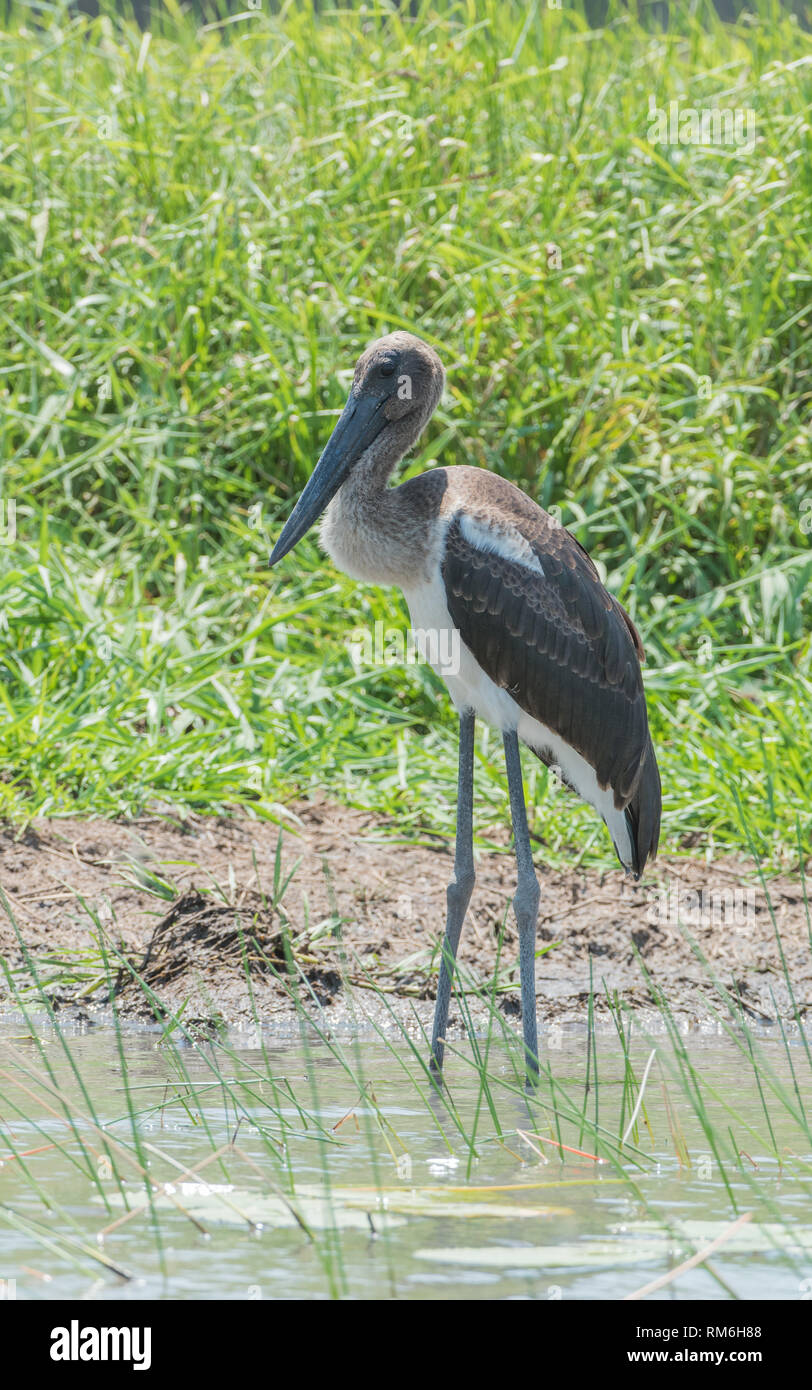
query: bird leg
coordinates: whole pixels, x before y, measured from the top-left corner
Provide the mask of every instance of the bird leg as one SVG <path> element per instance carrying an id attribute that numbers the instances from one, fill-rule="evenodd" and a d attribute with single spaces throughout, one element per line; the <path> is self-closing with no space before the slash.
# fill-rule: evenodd
<path id="1" fill-rule="evenodd" d="M 528 1086 L 537 1082 L 539 1068 L 538 1055 L 535 976 L 536 929 L 540 890 L 533 863 L 525 804 L 518 740 L 516 731 L 507 731 L 503 737 L 518 874 L 517 889 L 513 902 L 518 929 L 523 1030 Z"/>
<path id="2" fill-rule="evenodd" d="M 436 1075 L 442 1072 L 445 1041 L 455 960 L 462 927 L 475 881 L 473 850 L 473 773 L 475 716 L 471 710 L 460 715 L 458 790 L 454 873 L 447 889 L 447 915 L 434 1018 L 431 1048 L 431 1069 Z"/>

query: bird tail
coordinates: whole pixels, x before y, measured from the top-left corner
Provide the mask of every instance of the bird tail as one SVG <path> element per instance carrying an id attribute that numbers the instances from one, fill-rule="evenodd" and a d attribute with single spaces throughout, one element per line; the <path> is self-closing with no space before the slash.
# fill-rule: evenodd
<path id="1" fill-rule="evenodd" d="M 650 736 L 636 788 L 624 812 L 631 845 L 631 868 L 636 880 L 642 875 L 648 859 L 655 860 L 658 846 L 661 816 L 661 780 Z"/>

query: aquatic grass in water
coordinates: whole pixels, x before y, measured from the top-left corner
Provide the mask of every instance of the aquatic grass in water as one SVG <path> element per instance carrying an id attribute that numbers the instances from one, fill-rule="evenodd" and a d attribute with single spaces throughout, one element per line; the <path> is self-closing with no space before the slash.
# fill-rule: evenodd
<path id="1" fill-rule="evenodd" d="M 284 976 L 299 1024 L 299 1042 L 281 1045 L 255 1023 L 253 1037 L 222 1035 L 203 1042 L 177 1012 L 150 1034 L 127 1029 L 118 1018 L 114 988 L 118 970 L 133 968 L 100 934 L 111 1004 L 108 1029 L 83 1035 L 67 1032 L 43 995 L 44 1025 L 32 1014 L 31 996 L 19 1000 L 23 1025 L 7 1026 L 0 1086 L 2 1215 L 13 1234 L 0 1235 L 0 1256 L 54 1272 L 54 1293 L 90 1277 L 88 1254 L 101 1230 L 106 1298 L 136 1279 L 151 1291 L 248 1296 L 254 1287 L 284 1292 L 371 1295 L 411 1296 L 422 1288 L 420 1269 L 437 1266 L 442 1287 L 505 1293 L 518 1277 L 543 1298 L 564 1279 L 569 1294 L 589 1297 L 611 1271 L 613 1296 L 634 1291 L 698 1254 L 702 1270 L 674 1275 L 676 1295 L 746 1296 L 751 1275 L 790 1296 L 806 1285 L 812 1230 L 802 1225 L 812 1178 L 812 1141 L 806 1111 L 812 1088 L 806 1046 L 795 1028 L 777 1038 L 756 1030 L 720 983 L 719 1033 L 707 1041 L 682 1035 L 652 983 L 662 1025 L 654 1031 L 615 1003 L 615 1030 L 574 1031 L 543 1046 L 539 1087 L 525 1092 L 522 1042 L 499 1009 L 493 981 L 476 986 L 488 1002 L 487 1026 L 465 1044 L 448 1042 L 445 1087 L 439 1090 L 428 1071 L 428 1039 L 394 1020 L 386 1029 L 364 1007 L 370 990 L 355 991 L 354 1010 L 365 1037 L 337 1035 L 292 955 Z M 645 1127 L 634 1133 L 629 1113 L 645 1116 Z M 752 1072 L 753 1085 L 745 1085 L 741 1059 Z M 153 1009 L 161 1001 L 140 981 Z"/>

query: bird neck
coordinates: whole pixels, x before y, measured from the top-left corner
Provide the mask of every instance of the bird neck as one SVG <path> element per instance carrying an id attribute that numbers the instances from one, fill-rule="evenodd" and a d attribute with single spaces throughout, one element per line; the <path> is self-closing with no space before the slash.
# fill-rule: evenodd
<path id="1" fill-rule="evenodd" d="M 392 474 L 405 452 L 405 448 L 393 448 L 391 439 L 385 449 L 378 440 L 366 451 L 329 505 L 321 526 L 322 543 L 337 567 L 354 578 L 383 585 L 398 584 L 403 588 L 420 566 L 427 539 L 410 509 L 402 488 L 388 486 Z"/>

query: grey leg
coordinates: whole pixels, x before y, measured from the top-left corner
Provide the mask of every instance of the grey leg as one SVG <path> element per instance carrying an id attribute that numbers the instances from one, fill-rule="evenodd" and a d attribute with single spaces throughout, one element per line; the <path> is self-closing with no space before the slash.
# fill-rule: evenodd
<path id="1" fill-rule="evenodd" d="M 431 1067 L 436 1074 L 442 1071 L 445 1039 L 450 1003 L 452 981 L 459 939 L 475 880 L 473 853 L 473 774 L 475 717 L 472 711 L 460 716 L 459 748 L 458 796 L 454 874 L 447 888 L 447 916 L 434 1019 L 431 1048 Z"/>
<path id="2" fill-rule="evenodd" d="M 537 918 L 540 890 L 533 863 L 527 820 L 517 733 L 507 731 L 503 736 L 518 874 L 517 889 L 513 902 L 518 928 L 523 1029 L 528 1085 L 538 1080 L 538 1051 L 535 982 L 535 955 Z"/>

